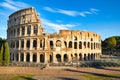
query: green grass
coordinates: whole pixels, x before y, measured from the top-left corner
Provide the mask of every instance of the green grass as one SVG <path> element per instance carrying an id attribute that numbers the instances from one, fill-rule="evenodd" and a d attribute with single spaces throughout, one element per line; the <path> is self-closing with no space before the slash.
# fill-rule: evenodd
<path id="1" fill-rule="evenodd" d="M 23 75 L 25 74 L 20 75 L 10 74 L 0 74 L 0 80 L 34 80 L 32 79 L 33 75 Z"/>
<path id="2" fill-rule="evenodd" d="M 120 74 L 115 74 L 117 75 L 113 74 L 115 75 L 106 75 L 108 76 L 104 75 L 106 76 L 100 75 L 93 75 L 89 74 L 85 74 L 81 76 L 85 77 L 84 78 L 84 80 L 120 80 Z"/>

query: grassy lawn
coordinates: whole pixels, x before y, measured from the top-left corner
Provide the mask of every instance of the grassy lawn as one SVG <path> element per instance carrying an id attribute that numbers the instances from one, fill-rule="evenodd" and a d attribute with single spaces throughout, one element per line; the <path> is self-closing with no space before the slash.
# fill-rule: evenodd
<path id="1" fill-rule="evenodd" d="M 0 80 L 34 80 L 32 79 L 33 75 L 21 75 L 9 74 L 0 74 Z"/>
<path id="2" fill-rule="evenodd" d="M 84 80 L 120 80 L 120 75 L 118 74 L 114 75 L 116 74 L 112 75 L 93 75 L 89 74 L 85 74 L 80 76 L 83 77 Z M 0 80 L 35 80 L 31 78 L 35 76 L 32 75 L 23 75 L 25 74 L 21 75 L 17 75 L 13 74 L 15 75 L 9 74 L 0 74 Z M 51 75 L 51 77 L 52 77 L 52 76 Z M 51 79 L 50 78 L 50 80 L 51 80 Z M 56 80 L 57 80 L 57 79 L 56 78 Z"/>
<path id="3" fill-rule="evenodd" d="M 84 80 L 120 80 L 120 74 L 115 74 L 117 75 L 113 74 L 115 75 L 96 75 L 86 74 L 81 76 L 85 77 L 84 78 Z"/>

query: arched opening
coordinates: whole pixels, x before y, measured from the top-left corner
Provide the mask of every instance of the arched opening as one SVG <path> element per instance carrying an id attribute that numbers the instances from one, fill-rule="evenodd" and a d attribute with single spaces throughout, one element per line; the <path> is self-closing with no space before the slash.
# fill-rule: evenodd
<path id="1" fill-rule="evenodd" d="M 42 54 L 40 54 L 40 62 L 43 63 L 44 63 L 44 55 Z"/>
<path id="2" fill-rule="evenodd" d="M 27 34 L 31 34 L 31 25 L 29 25 L 27 29 Z"/>
<path id="3" fill-rule="evenodd" d="M 37 54 L 33 54 L 33 62 L 37 62 Z"/>
<path id="4" fill-rule="evenodd" d="M 61 47 L 61 42 L 62 41 L 58 40 L 56 42 L 56 47 Z"/>
<path id="5" fill-rule="evenodd" d="M 91 49 L 93 49 L 93 43 L 91 43 Z"/>
<path id="6" fill-rule="evenodd" d="M 15 48 L 15 41 L 13 41 L 13 48 Z"/>
<path id="7" fill-rule="evenodd" d="M 16 53 L 16 61 L 18 61 L 19 60 L 18 53 Z"/>
<path id="8" fill-rule="evenodd" d="M 86 54 L 84 54 L 84 55 L 84 59 L 86 62 L 87 58 Z"/>
<path id="9" fill-rule="evenodd" d="M 74 41 L 78 40 L 77 39 L 76 35 L 75 37 L 74 35 Z"/>
<path id="10" fill-rule="evenodd" d="M 69 44 L 69 48 L 72 48 L 72 41 L 70 41 Z"/>
<path id="11" fill-rule="evenodd" d="M 50 56 L 50 62 L 53 62 L 53 57 L 51 53 Z"/>
<path id="12" fill-rule="evenodd" d="M 25 26 L 23 26 L 22 29 L 22 35 L 26 34 L 25 33 Z"/>
<path id="13" fill-rule="evenodd" d="M 16 48 L 19 48 L 19 41 L 17 39 L 16 44 Z"/>
<path id="14" fill-rule="evenodd" d="M 94 44 L 94 50 L 96 47 L 94 42 Z"/>
<path id="15" fill-rule="evenodd" d="M 36 50 L 37 44 L 37 40 L 33 40 L 33 48 L 35 48 Z"/>
<path id="16" fill-rule="evenodd" d="M 42 40 L 40 40 L 40 48 L 42 48 Z"/>
<path id="17" fill-rule="evenodd" d="M 53 41 L 50 41 L 50 48 L 53 49 L 53 45 L 54 47 L 53 42 Z"/>
<path id="18" fill-rule="evenodd" d="M 94 59 L 92 60 L 95 60 L 95 52 L 93 56 Z"/>
<path id="19" fill-rule="evenodd" d="M 30 55 L 31 54 L 27 53 L 26 58 L 26 62 L 30 62 Z"/>
<path id="20" fill-rule="evenodd" d="M 34 34 L 37 34 L 38 30 L 38 27 L 37 23 L 34 27 Z"/>
<path id="21" fill-rule="evenodd" d="M 92 52 L 91 56 L 91 60 L 94 60 L 94 56 Z"/>
<path id="22" fill-rule="evenodd" d="M 62 55 L 58 54 L 56 56 L 58 62 L 61 62 L 61 56 Z"/>
<path id="23" fill-rule="evenodd" d="M 21 34 L 20 33 L 20 28 L 17 28 L 17 35 Z"/>
<path id="24" fill-rule="evenodd" d="M 24 40 L 22 40 L 21 43 L 21 48 L 24 48 Z"/>
<path id="25" fill-rule="evenodd" d="M 79 56 L 79 60 L 82 60 L 82 54 L 80 52 Z"/>
<path id="26" fill-rule="evenodd" d="M 73 61 L 73 54 L 71 54 L 71 57 Z"/>
<path id="27" fill-rule="evenodd" d="M 88 48 L 90 48 L 90 42 L 88 42 Z"/>
<path id="28" fill-rule="evenodd" d="M 30 40 L 27 40 L 27 46 L 26 46 L 29 50 L 30 46 Z"/>
<path id="29" fill-rule="evenodd" d="M 86 42 L 84 42 L 84 48 L 86 48 Z"/>
<path id="30" fill-rule="evenodd" d="M 64 54 L 64 62 L 68 62 L 68 58 L 67 54 Z"/>
<path id="31" fill-rule="evenodd" d="M 82 49 L 82 42 L 80 40 L 79 45 L 79 49 Z"/>
<path id="32" fill-rule="evenodd" d="M 89 53 L 88 54 L 88 60 L 91 60 L 91 57 Z"/>
<path id="33" fill-rule="evenodd" d="M 77 49 L 77 42 L 74 42 L 74 49 Z"/>
<path id="34" fill-rule="evenodd" d="M 78 60 L 77 56 L 78 57 L 77 53 L 76 52 L 75 55 L 75 60 Z"/>
<path id="35" fill-rule="evenodd" d="M 67 43 L 68 42 L 64 41 L 65 46 L 67 49 Z"/>
<path id="36" fill-rule="evenodd" d="M 24 61 L 24 54 L 22 53 L 21 52 L 20 61 Z"/>

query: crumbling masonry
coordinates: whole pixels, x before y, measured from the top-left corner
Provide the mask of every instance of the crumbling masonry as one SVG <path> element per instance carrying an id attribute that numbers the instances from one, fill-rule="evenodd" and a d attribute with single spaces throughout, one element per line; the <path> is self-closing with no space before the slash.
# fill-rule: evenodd
<path id="1" fill-rule="evenodd" d="M 25 62 L 45 63 L 49 63 L 68 62 L 75 60 L 82 61 L 97 60 L 100 58 L 101 54 L 101 39 L 99 34 L 94 33 L 85 31 L 75 30 L 60 30 L 58 34 L 56 33 L 51 34 L 45 33 L 43 33 L 44 28 L 43 28 L 41 24 L 41 19 L 40 21 L 39 16 L 36 12 L 35 9 L 31 7 L 32 8 L 28 8 L 20 10 L 15 12 L 9 16 L 7 34 L 7 40 L 9 43 L 10 48 L 11 58 L 12 61 Z"/>

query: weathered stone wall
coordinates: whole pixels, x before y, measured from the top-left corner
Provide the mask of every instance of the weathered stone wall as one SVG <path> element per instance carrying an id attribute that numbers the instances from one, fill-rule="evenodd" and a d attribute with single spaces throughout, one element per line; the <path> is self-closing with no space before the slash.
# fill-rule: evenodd
<path id="1" fill-rule="evenodd" d="M 101 39 L 99 34 L 94 33 L 85 31 L 75 30 L 60 30 L 58 34 L 57 33 L 51 34 L 43 33 L 44 28 L 41 25 L 41 19 L 40 21 L 39 16 L 36 12 L 34 8 L 28 8 L 17 11 L 9 16 L 7 34 L 7 39 L 9 43 L 11 55 L 11 59 L 12 61 L 27 62 L 46 63 L 51 62 L 55 63 L 60 62 L 65 62 L 90 60 L 97 60 L 100 58 L 101 52 Z"/>

